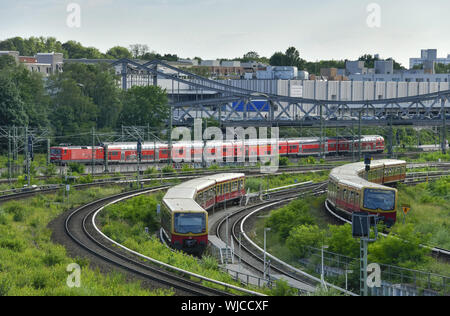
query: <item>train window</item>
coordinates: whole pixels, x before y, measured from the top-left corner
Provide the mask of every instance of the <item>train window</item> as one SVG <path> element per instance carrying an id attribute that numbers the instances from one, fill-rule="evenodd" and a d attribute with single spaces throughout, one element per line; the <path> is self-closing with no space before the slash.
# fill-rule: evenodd
<path id="1" fill-rule="evenodd" d="M 198 234 L 206 232 L 206 215 L 201 213 L 192 213 L 194 214 L 185 213 L 181 214 L 177 212 L 174 216 L 174 231 L 177 233 L 186 234 L 190 233 L 194 234 Z"/>
<path id="2" fill-rule="evenodd" d="M 375 210 L 380 209 L 386 211 L 390 211 L 395 209 L 395 205 L 396 199 L 395 192 L 391 190 L 373 189 L 365 189 L 364 194 L 364 207 L 371 210 Z"/>
<path id="3" fill-rule="evenodd" d="M 238 182 L 236 181 L 235 180 L 232 184 L 232 192 L 234 192 L 238 190 Z"/>

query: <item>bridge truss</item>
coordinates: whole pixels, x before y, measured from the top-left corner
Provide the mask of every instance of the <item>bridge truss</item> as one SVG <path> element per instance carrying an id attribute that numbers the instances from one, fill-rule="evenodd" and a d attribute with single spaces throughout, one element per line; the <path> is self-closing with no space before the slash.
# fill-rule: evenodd
<path id="1" fill-rule="evenodd" d="M 446 153 L 447 114 L 450 110 L 450 90 L 441 91 L 413 96 L 389 99 L 342 101 L 338 100 L 321 100 L 293 97 L 248 90 L 203 77 L 158 60 L 142 63 L 127 59 L 121 59 L 111 65 L 120 69 L 122 88 L 126 89 L 135 84 L 140 85 L 158 85 L 158 79 L 168 79 L 170 83 L 166 88 L 169 97 L 171 109 L 171 125 L 192 125 L 195 118 L 205 118 L 217 120 L 224 127 L 274 126 L 311 127 L 323 129 L 331 127 L 344 128 L 357 123 L 361 131 L 361 125 L 368 126 L 384 126 L 391 129 L 392 135 L 392 126 L 397 125 L 441 127 L 441 143 L 442 151 Z M 382 120 L 362 121 L 365 116 L 384 116 Z M 412 119 L 396 119 L 411 114 L 422 115 Z M 420 117 L 429 117 L 426 121 Z M 261 107 L 261 102 L 266 103 Z"/>

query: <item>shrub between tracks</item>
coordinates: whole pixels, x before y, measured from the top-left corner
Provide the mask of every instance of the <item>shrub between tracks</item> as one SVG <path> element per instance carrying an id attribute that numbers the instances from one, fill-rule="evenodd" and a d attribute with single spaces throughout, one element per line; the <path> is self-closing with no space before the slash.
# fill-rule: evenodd
<path id="1" fill-rule="evenodd" d="M 243 286 L 237 282 L 227 273 L 220 271 L 217 260 L 209 255 L 205 255 L 200 259 L 194 257 L 178 251 L 173 251 L 164 246 L 156 236 L 159 225 L 159 219 L 156 213 L 156 205 L 161 202 L 163 194 L 154 194 L 136 197 L 107 207 L 99 214 L 99 218 L 101 229 L 108 237 L 122 244 L 128 248 L 150 257 L 154 259 L 193 273 L 198 274 L 211 279 L 238 286 Z M 203 284 L 209 287 L 223 289 L 223 287 L 216 284 L 204 281 Z M 149 227 L 149 235 L 145 231 L 145 227 Z M 270 294 L 270 290 L 266 289 L 263 292 Z M 235 294 L 240 294 L 242 293 L 231 290 Z"/>

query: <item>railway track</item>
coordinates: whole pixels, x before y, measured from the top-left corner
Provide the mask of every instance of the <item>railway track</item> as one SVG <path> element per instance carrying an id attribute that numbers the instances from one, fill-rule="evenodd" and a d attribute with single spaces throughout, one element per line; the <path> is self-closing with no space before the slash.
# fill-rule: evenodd
<path id="1" fill-rule="evenodd" d="M 168 188 L 168 186 L 160 186 L 162 187 L 125 193 L 120 194 L 97 201 L 81 207 L 75 210 L 65 217 L 64 225 L 67 238 L 92 256 L 137 276 L 150 280 L 155 286 L 175 289 L 178 295 L 211 296 L 230 296 L 228 292 L 206 287 L 201 284 L 182 277 L 175 273 L 168 272 L 164 269 L 143 262 L 143 260 L 132 253 L 124 251 L 98 233 L 93 220 L 94 214 L 102 207 L 114 201 L 135 195 L 154 192 Z"/>
<path id="2" fill-rule="evenodd" d="M 140 277 L 156 282 L 162 286 L 174 288 L 183 295 L 229 295 L 229 293 L 198 286 L 195 282 L 187 285 L 184 278 L 176 279 L 174 275 L 168 274 L 161 269 L 151 267 L 143 263 L 141 258 L 126 251 L 121 251 L 95 229 L 95 224 L 91 225 L 93 214 L 103 206 L 118 199 L 130 196 L 137 192 L 146 193 L 152 190 L 162 190 L 169 186 L 162 186 L 157 189 L 149 189 L 121 194 L 94 202 L 79 208 L 72 212 L 65 220 L 65 228 L 67 236 L 77 245 L 91 255 Z M 278 206 L 288 202 L 301 194 L 325 193 L 327 189 L 323 189 L 327 182 L 317 184 L 313 184 L 308 188 L 301 188 L 304 192 L 299 194 L 298 189 L 272 193 L 273 197 L 277 196 L 277 200 L 250 207 L 240 216 L 233 214 L 235 218 L 232 229 L 232 238 L 238 243 L 239 235 L 244 232 L 238 230 L 239 223 L 244 221 L 245 216 L 264 204 L 269 205 L 276 202 Z M 247 254 L 240 259 L 247 262 L 261 273 L 261 254 L 255 246 L 253 250 L 249 242 L 247 245 L 243 244 L 241 249 L 245 250 Z M 318 281 L 313 279 L 308 281 L 309 278 L 292 272 L 281 263 L 279 268 L 278 263 L 271 268 L 277 271 L 310 286 Z M 59 187 L 33 191 L 20 192 L 7 196 L 0 196 L 0 202 L 12 199 L 22 199 L 40 193 L 49 193 L 61 189 Z M 223 236 L 223 222 L 217 228 L 217 236 Z M 434 248 L 442 255 L 449 256 L 448 250 Z M 81 186 L 86 187 L 98 185 L 98 182 Z M 112 183 L 103 183 L 100 185 L 106 185 Z"/>
<path id="3" fill-rule="evenodd" d="M 33 188 L 20 188 L 4 191 L 0 191 L 0 203 L 9 200 L 24 198 L 43 193 L 52 193 L 64 188 L 66 184 L 49 184 Z M 140 179 L 141 183 L 147 183 L 153 181 L 164 181 L 176 179 L 188 180 L 197 177 L 216 174 L 219 170 L 208 170 L 200 173 L 191 172 L 171 174 Z M 320 165 L 301 166 L 291 167 L 279 167 L 279 171 L 270 176 L 279 175 L 283 173 L 297 174 L 312 172 L 317 172 L 330 170 L 337 165 L 322 164 Z M 125 178 L 117 178 L 96 180 L 92 183 L 71 185 L 74 190 L 98 186 L 117 185 L 128 185 L 131 183 L 136 183 L 137 179 Z M 432 171 L 430 172 L 422 172 L 414 173 L 414 177 L 411 181 L 417 183 L 424 182 L 430 179 L 436 178 L 443 175 L 450 175 L 450 171 L 444 172 Z M 245 169 L 226 169 L 227 172 L 243 172 L 248 176 L 259 177 L 267 176 L 261 173 L 259 168 Z M 408 168 L 420 168 L 426 166 L 440 168 L 450 168 L 450 163 L 431 163 L 425 164 L 422 163 L 418 164 L 410 164 Z"/>
<path id="4" fill-rule="evenodd" d="M 227 238 L 231 237 L 228 242 L 229 245 L 231 240 L 236 244 L 235 249 L 238 248 L 239 252 L 234 251 L 234 256 L 250 270 L 260 276 L 264 276 L 264 251 L 255 244 L 245 233 L 252 226 L 247 223 L 260 212 L 267 211 L 282 206 L 299 197 L 304 196 L 319 195 L 326 192 L 327 181 L 319 183 L 308 183 L 294 190 L 290 189 L 272 194 L 273 200 L 242 208 L 231 214 L 222 218 L 213 229 L 215 235 L 226 243 Z M 276 272 L 278 277 L 281 275 L 298 281 L 300 285 L 299 292 L 313 292 L 322 280 L 307 274 L 287 264 L 268 254 L 272 260 L 270 269 L 271 273 Z M 350 295 L 354 294 L 327 283 L 328 285 L 333 287 Z M 231 226 L 230 232 L 227 232 L 227 226 Z"/>
<path id="5" fill-rule="evenodd" d="M 288 203 L 294 199 L 302 195 L 313 195 L 326 193 L 328 189 L 324 188 L 321 190 L 313 189 L 323 187 L 327 182 L 317 184 L 310 185 L 312 190 L 308 191 L 308 186 L 295 193 L 299 189 L 290 189 L 279 192 L 280 196 L 271 201 L 263 203 L 247 208 L 243 208 L 232 214 L 223 218 L 216 227 L 215 234 L 224 241 L 230 236 L 238 246 L 234 247 L 240 249 L 238 254 L 234 253 L 235 256 L 250 269 L 260 275 L 264 274 L 264 267 L 263 250 L 248 238 L 245 233 L 252 226 L 245 223 L 251 216 L 255 216 L 256 213 L 273 209 Z M 271 264 L 271 269 L 278 273 L 289 277 L 305 284 L 305 288 L 318 285 L 321 281 L 312 276 L 306 275 L 294 268 L 272 256 L 268 255 L 274 260 Z M 427 181 L 432 181 L 444 175 L 448 175 L 448 172 L 432 172 L 430 173 L 415 173 L 408 176 L 406 182 L 409 185 L 413 185 Z M 432 249 L 434 255 L 448 259 L 450 258 L 450 251 L 436 247 Z M 231 228 L 227 234 L 225 225 L 227 219 L 231 224 Z M 241 235 L 246 235 L 245 241 L 242 241 Z M 278 194 L 273 192 L 272 196 L 276 196 Z M 228 239 L 228 244 L 230 244 L 230 239 Z M 352 292 L 347 294 L 353 295 Z M 347 220 L 346 222 L 352 223 Z"/>

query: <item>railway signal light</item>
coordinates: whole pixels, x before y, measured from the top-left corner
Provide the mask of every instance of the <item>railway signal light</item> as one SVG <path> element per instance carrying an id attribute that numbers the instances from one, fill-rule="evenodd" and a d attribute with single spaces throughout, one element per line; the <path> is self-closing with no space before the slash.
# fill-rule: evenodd
<path id="1" fill-rule="evenodd" d="M 142 142 L 140 138 L 138 139 L 137 148 L 137 152 L 139 160 L 143 159 L 142 158 Z"/>
<path id="2" fill-rule="evenodd" d="M 370 169 L 371 162 L 373 158 L 369 156 L 365 156 L 364 162 L 365 164 L 365 169 L 367 173 L 368 171 L 369 173 Z"/>
<path id="3" fill-rule="evenodd" d="M 33 161 L 34 161 L 33 138 L 31 135 L 29 136 L 28 137 L 28 150 L 29 156 L 32 162 Z"/>

